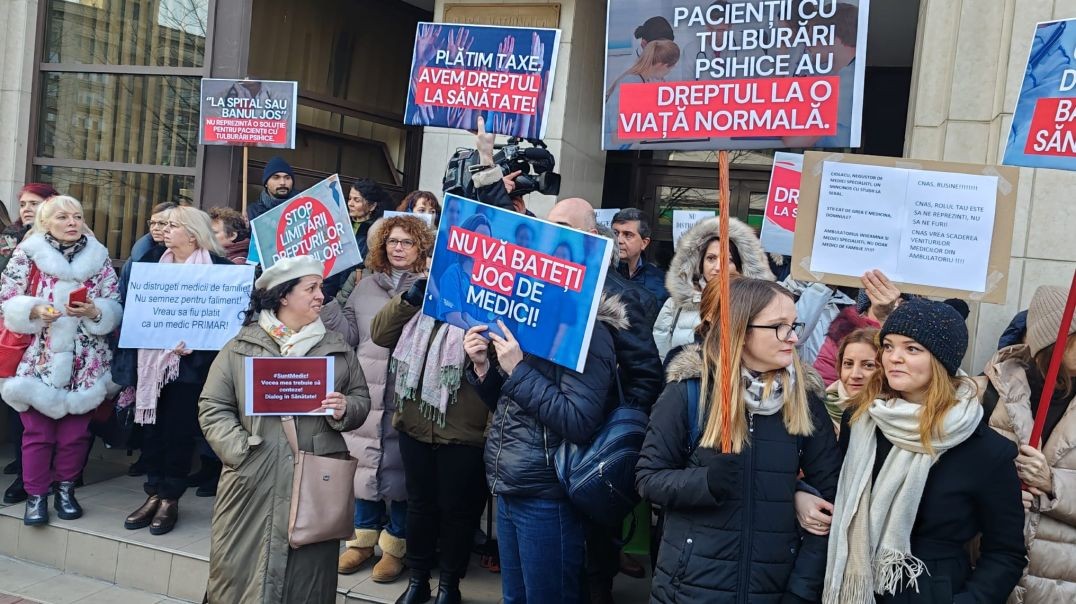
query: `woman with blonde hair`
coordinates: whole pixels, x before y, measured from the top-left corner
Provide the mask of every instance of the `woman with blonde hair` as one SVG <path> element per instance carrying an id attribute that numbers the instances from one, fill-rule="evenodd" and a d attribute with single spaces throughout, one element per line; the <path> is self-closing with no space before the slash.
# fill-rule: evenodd
<path id="1" fill-rule="evenodd" d="M 957 374 L 969 340 L 963 317 L 949 305 L 920 299 L 907 302 L 893 310 L 880 331 L 882 370 L 875 373 L 864 389 L 850 401 L 840 431 L 840 448 L 845 454 L 833 515 L 823 601 L 828 604 L 890 602 L 1003 602 L 1016 584 L 1026 563 L 1020 485 L 1015 466 L 1016 447 L 986 426 L 975 383 Z M 973 567 L 964 545 L 981 534 L 980 555 Z"/>
<path id="2" fill-rule="evenodd" d="M 149 526 L 152 535 L 162 535 L 172 530 L 178 520 L 178 501 L 187 488 L 196 438 L 200 436 L 197 415 L 198 397 L 217 351 L 189 350 L 183 342 L 163 342 L 163 349 L 119 349 L 117 355 L 137 356 L 132 362 L 138 370 L 121 384 L 135 389 L 135 422 L 143 426 L 142 458 L 146 466 L 147 476 L 144 489 L 148 497 L 144 504 L 125 519 L 124 528 L 135 530 Z M 180 206 L 167 211 L 164 218 L 163 247 L 156 247 L 137 261 L 145 263 L 176 264 L 216 264 L 234 266 L 223 254 L 213 234 L 210 215 L 193 207 Z M 126 295 L 127 285 L 125 278 L 120 290 Z"/>
<path id="3" fill-rule="evenodd" d="M 616 141 L 621 140 L 616 136 L 619 110 L 620 89 L 623 83 L 645 83 L 663 80 L 680 60 L 681 54 L 679 46 L 674 42 L 670 40 L 659 39 L 650 41 L 644 46 L 641 54 L 636 62 L 610 84 L 605 95 L 607 107 L 606 114 L 606 129 Z"/>
<path id="4" fill-rule="evenodd" d="M 670 362 L 665 390 L 654 407 L 637 468 L 637 486 L 645 498 L 664 507 L 665 522 L 651 594 L 651 602 L 778 601 L 816 601 L 820 596 L 826 537 L 799 534 L 793 499 L 799 474 L 831 499 L 837 487 L 839 459 L 819 388 L 811 386 L 794 349 L 804 325 L 798 322 L 792 295 L 771 281 L 738 277 L 729 284 L 729 299 L 717 301 L 701 345 L 688 345 Z M 721 395 L 722 366 L 730 368 L 733 388 L 727 401 Z M 717 317 L 722 303 L 730 305 L 729 333 L 722 333 Z M 731 359 L 722 360 L 720 352 L 722 337 L 730 338 Z M 715 279 L 706 289 L 720 287 Z"/>
<path id="5" fill-rule="evenodd" d="M 38 206 L 31 234 L 16 248 L 0 279 L 0 298 L 5 326 L 12 332 L 33 336 L 13 376 L 3 381 L 2 399 L 19 413 L 23 425 L 22 452 L 24 487 L 28 495 L 24 517 L 25 525 L 47 524 L 50 485 L 56 480 L 54 508 L 62 520 L 79 519 L 83 512 L 74 495 L 74 484 L 82 469 L 91 440 L 88 429 L 92 411 L 104 400 L 111 383 L 109 368 L 111 356 L 106 337 L 120 324 L 122 309 L 117 291 L 117 278 L 105 247 L 95 240 L 85 223 L 81 202 L 69 196 L 54 196 Z M 81 302 L 72 298 L 77 290 L 86 293 Z"/>

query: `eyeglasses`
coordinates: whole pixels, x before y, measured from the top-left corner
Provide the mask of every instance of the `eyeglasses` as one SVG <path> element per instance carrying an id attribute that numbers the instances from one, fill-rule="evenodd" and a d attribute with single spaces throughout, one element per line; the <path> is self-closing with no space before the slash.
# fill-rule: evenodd
<path id="1" fill-rule="evenodd" d="M 787 342 L 790 341 L 793 332 L 798 340 L 803 337 L 803 332 L 806 324 L 802 322 L 796 322 L 791 324 L 784 323 L 773 325 L 758 325 L 750 324 L 746 326 L 750 329 L 770 329 L 774 330 L 776 336 L 779 341 Z"/>
<path id="2" fill-rule="evenodd" d="M 391 238 L 386 241 L 386 246 L 390 249 L 399 246 L 405 250 L 409 250 L 413 248 L 415 244 L 414 240 L 408 239 L 399 239 Z"/>

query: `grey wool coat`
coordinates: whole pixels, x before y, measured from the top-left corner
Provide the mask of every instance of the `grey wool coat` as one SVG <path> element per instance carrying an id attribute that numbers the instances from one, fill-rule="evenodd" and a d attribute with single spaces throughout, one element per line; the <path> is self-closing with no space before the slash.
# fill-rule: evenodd
<path id="1" fill-rule="evenodd" d="M 209 603 L 237 604 L 328 603 L 336 601 L 338 540 L 290 549 L 287 532 L 293 477 L 293 456 L 278 417 L 250 417 L 245 414 L 244 360 L 248 357 L 279 357 L 279 346 L 256 324 L 245 326 L 220 352 L 212 365 L 199 401 L 199 422 L 208 442 L 224 464 L 213 513 L 209 579 L 207 594 Z M 354 349 L 338 334 L 330 332 L 306 355 L 311 357 L 328 356 L 335 358 L 335 390 L 346 395 L 347 409 L 340 422 L 326 416 L 296 417 L 299 449 L 319 455 L 344 457 L 349 453 L 341 433 L 355 429 L 365 421 L 371 405 L 368 392 Z"/>

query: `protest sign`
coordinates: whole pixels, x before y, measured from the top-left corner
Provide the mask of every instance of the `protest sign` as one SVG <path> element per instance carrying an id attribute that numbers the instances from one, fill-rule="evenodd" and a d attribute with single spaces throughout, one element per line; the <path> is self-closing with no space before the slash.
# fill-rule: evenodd
<path id="1" fill-rule="evenodd" d="M 696 224 L 701 221 L 715 216 L 716 212 L 713 210 L 673 210 L 673 246 L 678 245 L 680 238 Z"/>
<path id="2" fill-rule="evenodd" d="M 333 390 L 334 357 L 245 357 L 245 411 L 248 416 L 263 415 L 331 415 L 331 410 L 321 410 L 322 403 Z"/>
<path id="3" fill-rule="evenodd" d="M 1076 18 L 1037 23 L 1031 46 L 1021 90 L 1014 113 L 1003 162 L 1008 165 L 1076 170 L 1076 44 Z"/>
<path id="4" fill-rule="evenodd" d="M 383 218 L 400 217 L 411 217 L 423 220 L 428 226 L 433 227 L 434 214 L 394 211 L 385 211 L 383 214 Z"/>
<path id="5" fill-rule="evenodd" d="M 804 159 L 793 251 L 793 278 L 839 285 L 859 286 L 862 273 L 877 268 L 891 278 L 903 292 L 938 297 L 958 297 L 997 304 L 1005 301 L 1019 171 L 1015 168 L 927 161 L 899 158 L 807 152 Z"/>
<path id="6" fill-rule="evenodd" d="M 547 118 L 559 48 L 560 30 L 458 24 L 418 23 L 405 116 L 406 124 L 477 130 L 477 117 L 485 116 L 485 131 L 526 138 L 543 138 L 546 132 Z"/>
<path id="7" fill-rule="evenodd" d="M 614 217 L 622 209 L 618 208 L 597 208 L 595 212 L 596 223 L 600 226 L 604 226 L 611 229 L 612 227 L 612 221 Z"/>
<path id="8" fill-rule="evenodd" d="M 204 78 L 201 82 L 199 143 L 205 145 L 227 145 L 294 149 L 297 114 L 297 83 L 292 81 L 237 80 Z"/>
<path id="9" fill-rule="evenodd" d="M 248 265 L 184 264 L 135 262 L 131 266 L 119 344 L 120 348 L 170 349 L 182 341 L 189 350 L 218 350 L 238 332 L 242 325 L 242 313 L 248 308 L 255 269 Z"/>
<path id="10" fill-rule="evenodd" d="M 257 250 L 257 256 L 264 268 L 268 268 L 283 258 L 309 254 L 325 264 L 325 278 L 357 266 L 362 260 L 341 190 L 338 175 L 333 175 L 273 209 L 252 220 L 252 248 Z"/>
<path id="11" fill-rule="evenodd" d="M 869 0 L 746 0 L 726 3 L 707 0 L 608 0 L 603 149 L 612 150 L 639 149 L 729 149 L 803 147 L 858 147 L 860 138 Z"/>
<path id="12" fill-rule="evenodd" d="M 784 255 L 791 255 L 797 215 L 800 181 L 803 159 L 803 155 L 781 152 L 776 152 L 767 197 L 766 209 L 761 231 L 760 240 L 764 249 L 768 252 Z"/>
<path id="13" fill-rule="evenodd" d="M 611 240 L 448 194 L 445 198 L 445 212 L 440 224 L 423 311 L 428 315 L 464 329 L 479 325 L 489 325 L 497 333 L 497 320 L 503 321 L 524 351 L 577 371 L 583 371 L 613 245 Z"/>

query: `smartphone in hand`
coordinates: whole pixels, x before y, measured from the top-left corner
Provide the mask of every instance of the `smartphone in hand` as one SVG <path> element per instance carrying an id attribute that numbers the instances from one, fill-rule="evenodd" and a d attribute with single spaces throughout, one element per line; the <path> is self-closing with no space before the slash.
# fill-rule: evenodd
<path id="1" fill-rule="evenodd" d="M 88 289 L 85 285 L 73 291 L 69 296 L 68 304 L 71 305 L 77 302 L 82 303 L 86 303 L 88 299 Z"/>

